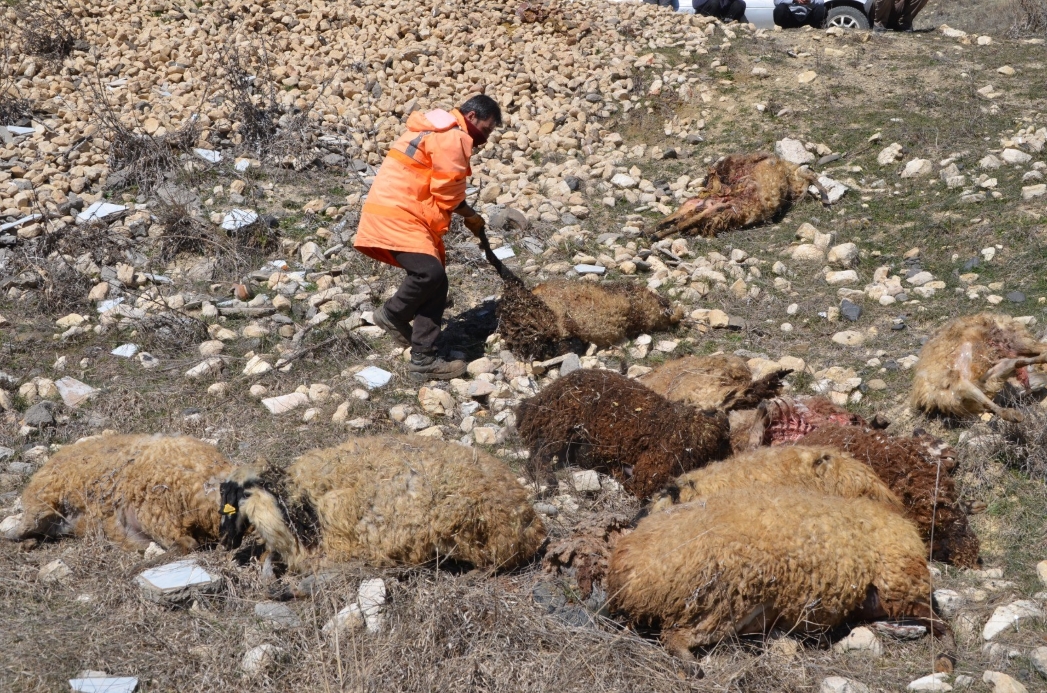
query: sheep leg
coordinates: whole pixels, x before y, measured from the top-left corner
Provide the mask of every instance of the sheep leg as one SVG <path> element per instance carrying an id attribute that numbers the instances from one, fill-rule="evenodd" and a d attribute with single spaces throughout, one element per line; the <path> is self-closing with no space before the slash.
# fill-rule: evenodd
<path id="1" fill-rule="evenodd" d="M 990 411 L 1004 420 L 1017 423 L 1023 422 L 1024 418 L 1020 412 L 1002 407 L 989 398 L 982 390 L 969 380 L 962 378 L 953 388 L 954 392 L 962 399 L 972 400 L 986 410 Z"/>
<path id="2" fill-rule="evenodd" d="M 1032 357 L 1023 357 L 1004 359 L 1000 361 L 986 372 L 984 376 L 980 379 L 980 383 L 983 384 L 993 380 L 1001 380 L 1006 378 L 1013 374 L 1016 369 L 1036 364 L 1047 363 L 1047 354 L 1042 354 Z"/>

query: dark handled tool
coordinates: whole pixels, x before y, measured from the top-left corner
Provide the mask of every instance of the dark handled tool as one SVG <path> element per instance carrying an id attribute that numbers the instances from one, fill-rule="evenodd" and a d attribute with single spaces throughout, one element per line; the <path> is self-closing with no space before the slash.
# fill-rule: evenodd
<path id="1" fill-rule="evenodd" d="M 503 281 L 522 285 L 525 283 L 505 266 L 500 259 L 496 256 L 491 248 L 489 241 L 484 230 L 482 229 L 475 234 L 487 259 L 496 270 Z"/>

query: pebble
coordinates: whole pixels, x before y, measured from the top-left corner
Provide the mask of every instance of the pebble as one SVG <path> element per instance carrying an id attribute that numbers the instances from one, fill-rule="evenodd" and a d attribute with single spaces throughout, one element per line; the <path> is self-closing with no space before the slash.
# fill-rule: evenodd
<path id="1" fill-rule="evenodd" d="M 835 643 L 832 648 L 834 652 L 841 653 L 852 651 L 864 652 L 875 657 L 880 657 L 883 652 L 882 644 L 875 634 L 869 628 L 863 627 L 856 627 L 848 635 Z"/>
<path id="2" fill-rule="evenodd" d="M 276 665 L 286 652 L 281 647 L 266 643 L 252 648 L 245 652 L 240 664 L 241 670 L 249 676 L 259 676 Z"/>
<path id="3" fill-rule="evenodd" d="M 919 678 L 909 683 L 907 689 L 913 691 L 946 692 L 954 690 L 947 681 L 950 675 L 942 673 L 936 673 Z"/>
<path id="4" fill-rule="evenodd" d="M 864 684 L 854 680 L 838 676 L 831 676 L 822 680 L 819 689 L 819 693 L 870 693 L 869 687 Z"/>
<path id="5" fill-rule="evenodd" d="M 859 346 L 863 344 L 865 340 L 864 335 L 860 332 L 852 330 L 848 330 L 844 331 L 838 332 L 832 336 L 832 341 L 835 343 L 846 346 Z"/>

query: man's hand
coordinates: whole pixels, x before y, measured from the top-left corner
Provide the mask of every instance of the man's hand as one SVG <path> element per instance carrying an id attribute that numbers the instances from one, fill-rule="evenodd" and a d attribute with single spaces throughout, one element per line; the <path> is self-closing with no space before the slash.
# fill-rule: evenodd
<path id="1" fill-rule="evenodd" d="M 463 223 L 473 234 L 475 236 L 479 237 L 479 234 L 485 230 L 485 222 L 482 216 L 474 213 L 473 215 L 463 217 Z"/>

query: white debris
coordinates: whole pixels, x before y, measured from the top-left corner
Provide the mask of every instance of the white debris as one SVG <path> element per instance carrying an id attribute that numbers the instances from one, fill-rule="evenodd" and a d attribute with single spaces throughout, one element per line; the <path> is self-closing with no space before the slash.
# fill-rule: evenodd
<path id="1" fill-rule="evenodd" d="M 72 679 L 68 680 L 72 691 L 79 693 L 132 693 L 137 689 L 138 679 L 134 677 L 123 677 L 92 676 Z"/>
<path id="2" fill-rule="evenodd" d="M 250 210 L 235 209 L 225 215 L 221 224 L 221 228 L 227 231 L 235 231 L 251 225 L 258 221 L 258 214 Z"/>
<path id="3" fill-rule="evenodd" d="M 365 626 L 366 622 L 363 614 L 358 604 L 353 602 L 334 615 L 322 628 L 322 632 L 327 633 L 342 632 L 359 629 Z"/>
<path id="4" fill-rule="evenodd" d="M 83 224 L 98 219 L 100 220 L 127 210 L 125 206 L 98 201 L 92 204 L 86 209 L 81 212 L 76 218 L 77 224 Z"/>
<path id="5" fill-rule="evenodd" d="M 373 366 L 368 366 L 354 375 L 354 379 L 364 385 L 370 390 L 383 387 L 389 383 L 393 374 L 380 368 Z"/>
<path id="6" fill-rule="evenodd" d="M 200 158 L 210 163 L 215 164 L 219 163 L 222 159 L 222 154 L 218 151 L 202 148 L 194 148 L 194 153 Z"/>
<path id="7" fill-rule="evenodd" d="M 65 405 L 71 408 L 74 408 L 97 393 L 97 389 L 73 378 L 66 376 L 55 382 L 54 385 L 57 389 Z"/>
<path id="8" fill-rule="evenodd" d="M 589 274 L 597 274 L 601 275 L 605 273 L 606 269 L 605 267 L 599 265 L 579 264 L 574 266 L 574 270 L 580 275 Z"/>
<path id="9" fill-rule="evenodd" d="M 136 355 L 138 351 L 138 346 L 132 343 L 124 344 L 112 350 L 111 354 L 119 357 L 130 358 Z"/>
<path id="10" fill-rule="evenodd" d="M 222 584 L 222 578 L 209 573 L 194 559 L 184 559 L 144 571 L 135 579 L 149 600 L 167 602 L 180 601 L 190 596 L 194 591 L 203 592 L 212 592 Z"/>
<path id="11" fill-rule="evenodd" d="M 501 260 L 505 260 L 509 258 L 515 257 L 515 252 L 511 246 L 507 245 L 503 245 L 493 250 L 494 256 Z"/>
<path id="12" fill-rule="evenodd" d="M 272 414 L 277 415 L 285 413 L 309 404 L 309 399 L 307 394 L 298 392 L 287 394 L 269 398 L 262 399 L 261 402 Z"/>
<path id="13" fill-rule="evenodd" d="M 380 632 L 384 623 L 384 617 L 383 613 L 387 595 L 386 585 L 381 578 L 364 580 L 359 586 L 357 602 L 369 632 L 374 633 Z"/>

